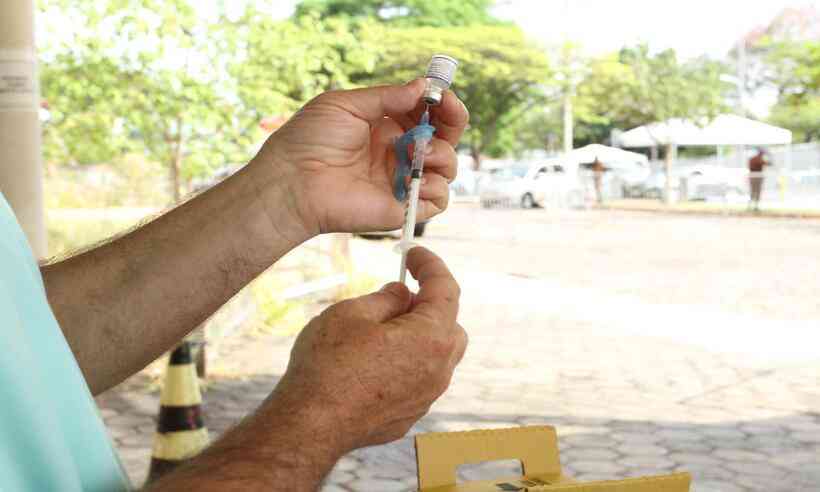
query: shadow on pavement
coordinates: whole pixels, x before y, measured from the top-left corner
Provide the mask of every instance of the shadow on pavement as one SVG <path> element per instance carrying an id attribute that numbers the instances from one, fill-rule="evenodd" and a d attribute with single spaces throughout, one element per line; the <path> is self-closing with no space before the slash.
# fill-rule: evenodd
<path id="1" fill-rule="evenodd" d="M 528 414 L 449 412 L 434 411 L 414 426 L 410 433 L 455 431 L 528 425 L 554 425 L 558 430 L 562 461 L 567 473 L 585 480 L 657 474 L 678 470 L 690 471 L 695 478 L 694 492 L 766 491 L 771 492 L 820 490 L 820 414 L 801 413 L 766 419 L 697 423 L 668 420 L 610 420 L 576 417 L 568 413 Z M 133 482 L 141 483 L 150 453 L 159 395 L 157 391 L 139 390 L 140 381 L 130 381 L 97 399 Z M 343 460 L 344 471 L 334 471 L 327 481 L 345 490 L 368 490 L 364 483 L 399 480 L 411 491 L 416 471 L 412 436 L 393 443 L 354 451 Z M 258 407 L 278 382 L 280 376 L 271 374 L 238 379 L 219 379 L 211 381 L 203 395 L 206 424 L 215 438 Z M 471 480 L 518 474 L 514 461 L 466 466 L 460 469 L 460 479 Z M 464 402 L 465 410 L 471 402 Z"/>

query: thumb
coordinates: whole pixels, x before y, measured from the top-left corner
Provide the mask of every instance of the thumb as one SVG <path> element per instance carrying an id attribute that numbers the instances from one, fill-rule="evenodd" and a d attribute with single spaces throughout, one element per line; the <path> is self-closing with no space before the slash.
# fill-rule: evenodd
<path id="1" fill-rule="evenodd" d="M 359 313 L 368 319 L 378 322 L 384 322 L 406 313 L 410 309 L 412 301 L 412 296 L 408 288 L 403 284 L 397 282 L 393 282 L 386 285 L 380 290 L 371 294 L 360 297 L 355 300 L 357 311 Z"/>
<path id="2" fill-rule="evenodd" d="M 326 93 L 318 98 L 333 99 L 334 104 L 345 109 L 352 114 L 373 124 L 377 123 L 386 116 L 400 120 L 406 113 L 411 111 L 418 105 L 424 89 L 424 83 L 420 78 L 403 85 L 389 85 L 342 91 L 334 91 Z"/>

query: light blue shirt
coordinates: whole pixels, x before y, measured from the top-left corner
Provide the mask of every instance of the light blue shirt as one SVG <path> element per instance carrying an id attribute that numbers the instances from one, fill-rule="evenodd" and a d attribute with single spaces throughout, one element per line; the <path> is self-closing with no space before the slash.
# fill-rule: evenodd
<path id="1" fill-rule="evenodd" d="M 39 269 L 25 237 L 4 197 L 0 192 L 0 351 L 0 480 L 0 492 L 29 491 L 69 491 L 114 492 L 130 490 L 130 485 L 112 445 L 88 387 L 48 303 Z"/>

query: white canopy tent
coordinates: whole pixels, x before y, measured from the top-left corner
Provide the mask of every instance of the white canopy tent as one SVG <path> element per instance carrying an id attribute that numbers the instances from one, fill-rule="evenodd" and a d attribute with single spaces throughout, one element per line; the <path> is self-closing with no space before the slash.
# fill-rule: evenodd
<path id="1" fill-rule="evenodd" d="M 736 115 L 723 114 L 710 121 L 704 121 L 699 124 L 690 120 L 674 119 L 635 128 L 616 136 L 614 140 L 619 146 L 628 148 L 645 147 L 653 148 L 653 156 L 658 146 L 667 147 L 666 168 L 666 200 L 670 201 L 671 189 L 671 169 L 676 157 L 678 146 L 713 146 L 717 148 L 718 158 L 722 161 L 721 146 L 738 146 L 742 150 L 736 153 L 739 167 L 746 163 L 742 147 L 747 146 L 790 146 L 792 141 L 792 131 Z M 790 148 L 786 153 L 786 169 L 791 167 Z"/>
<path id="2" fill-rule="evenodd" d="M 792 141 L 792 131 L 736 115 L 724 114 L 703 125 L 699 125 L 689 120 L 674 119 L 635 128 L 625 132 L 616 137 L 616 143 L 624 148 L 651 147 L 670 145 L 679 146 L 758 145 L 764 146 L 779 145 L 789 145 Z"/>
<path id="3" fill-rule="evenodd" d="M 579 164 L 587 163 L 591 163 L 597 158 L 605 164 L 608 168 L 617 169 L 630 170 L 642 167 L 644 168 L 648 166 L 648 160 L 646 156 L 642 154 L 599 144 L 592 144 L 567 152 L 563 157 Z"/>

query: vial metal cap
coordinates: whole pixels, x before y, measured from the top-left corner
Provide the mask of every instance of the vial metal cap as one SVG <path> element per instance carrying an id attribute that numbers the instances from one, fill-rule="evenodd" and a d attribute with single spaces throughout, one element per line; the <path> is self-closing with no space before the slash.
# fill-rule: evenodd
<path id="1" fill-rule="evenodd" d="M 451 57 L 444 55 L 434 55 L 429 64 L 426 76 L 427 84 L 423 96 L 425 103 L 432 105 L 440 104 L 444 93 L 453 82 L 456 70 L 458 66 L 458 61 Z"/>

